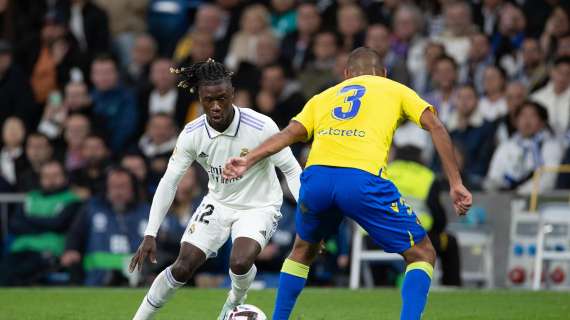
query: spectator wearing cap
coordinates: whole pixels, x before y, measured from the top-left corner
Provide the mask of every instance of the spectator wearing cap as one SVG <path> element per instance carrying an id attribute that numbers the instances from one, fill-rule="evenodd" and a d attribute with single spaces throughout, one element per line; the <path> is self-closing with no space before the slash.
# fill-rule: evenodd
<path id="1" fill-rule="evenodd" d="M 562 147 L 554 137 L 548 125 L 548 110 L 537 102 L 527 101 L 519 109 L 516 117 L 517 131 L 509 140 L 500 144 L 493 155 L 485 183 L 485 189 L 490 190 L 515 190 L 522 194 L 530 194 L 533 189 L 532 177 L 535 170 L 542 166 L 556 166 L 560 163 L 562 156 Z M 556 178 L 556 173 L 544 173 L 539 182 L 539 192 L 545 192 L 553 190 Z"/>
<path id="2" fill-rule="evenodd" d="M 138 128 L 138 120 L 139 112 L 135 95 L 131 90 L 125 87 L 120 83 L 119 76 L 118 67 L 115 61 L 111 56 L 104 55 L 98 57 L 93 61 L 91 69 L 91 79 L 94 85 L 94 89 L 91 95 L 93 103 L 93 113 L 97 127 L 104 131 L 109 142 L 109 146 L 113 152 L 119 152 L 131 142 Z"/>
<path id="3" fill-rule="evenodd" d="M 287 34 L 281 42 L 281 56 L 290 61 L 294 70 L 301 70 L 312 56 L 311 47 L 311 43 L 314 36 L 321 26 L 321 17 L 316 5 L 312 3 L 301 3 L 297 8 L 297 26 L 296 30 Z"/>
<path id="4" fill-rule="evenodd" d="M 26 127 L 30 130 L 34 129 L 39 119 L 37 115 L 39 113 L 34 101 L 32 91 L 28 80 L 23 72 L 18 66 L 14 64 L 12 53 L 12 46 L 4 40 L 0 40 L 0 123 L 4 123 L 7 118 L 11 116 L 16 116 L 24 120 Z"/>
<path id="5" fill-rule="evenodd" d="M 561 136 L 565 134 L 570 128 L 570 57 L 561 57 L 556 60 L 550 72 L 550 80 L 545 87 L 537 91 L 531 95 L 531 99 L 540 103 L 547 108 L 549 116 L 549 123 L 556 135 Z"/>

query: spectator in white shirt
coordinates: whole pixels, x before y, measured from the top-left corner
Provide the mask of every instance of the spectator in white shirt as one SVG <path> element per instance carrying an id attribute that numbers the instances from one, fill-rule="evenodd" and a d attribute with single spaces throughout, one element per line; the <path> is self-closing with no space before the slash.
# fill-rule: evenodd
<path id="1" fill-rule="evenodd" d="M 527 101 L 522 105 L 517 114 L 517 132 L 508 140 L 500 144 L 493 156 L 484 187 L 489 190 L 516 190 L 522 194 L 528 194 L 532 192 L 533 186 L 533 175 L 535 170 L 543 166 L 555 166 L 559 164 L 562 156 L 562 148 L 558 142 L 553 136 L 548 125 L 548 111 L 537 102 Z M 543 173 L 538 187 L 540 192 L 549 191 L 555 187 L 556 173 Z"/>
<path id="2" fill-rule="evenodd" d="M 545 87 L 532 94 L 531 99 L 544 105 L 547 109 L 550 116 L 549 123 L 557 136 L 564 135 L 570 127 L 570 57 L 562 57 L 555 60 L 554 66 L 550 73 L 550 80 Z"/>
<path id="3" fill-rule="evenodd" d="M 479 112 L 482 114 L 484 119 L 488 121 L 493 121 L 507 113 L 507 105 L 505 95 L 506 74 L 504 70 L 497 66 L 492 65 L 485 68 L 483 79 L 484 95 L 480 100 L 478 108 Z"/>

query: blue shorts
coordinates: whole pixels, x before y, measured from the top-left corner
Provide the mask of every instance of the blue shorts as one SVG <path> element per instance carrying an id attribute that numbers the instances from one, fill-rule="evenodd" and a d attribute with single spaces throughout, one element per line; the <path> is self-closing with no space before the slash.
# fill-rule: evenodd
<path id="1" fill-rule="evenodd" d="M 405 204 L 394 184 L 388 180 L 358 169 L 322 166 L 313 165 L 305 169 L 301 177 L 301 189 L 296 214 L 296 224 L 297 232 L 300 238 L 311 243 L 315 243 L 337 232 L 339 225 L 344 217 L 350 218 L 360 225 L 386 252 L 402 253 L 415 244 L 423 240 L 426 234 L 415 214 L 410 207 Z"/>

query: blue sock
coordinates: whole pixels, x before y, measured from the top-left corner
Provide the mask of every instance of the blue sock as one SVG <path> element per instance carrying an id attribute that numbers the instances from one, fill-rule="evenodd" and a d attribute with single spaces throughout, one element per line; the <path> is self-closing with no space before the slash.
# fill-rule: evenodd
<path id="1" fill-rule="evenodd" d="M 307 266 L 289 259 L 285 259 L 280 275 L 279 283 L 273 315 L 273 320 L 288 320 L 294 306 L 299 295 L 304 288 L 309 271 L 309 266 Z"/>
<path id="2" fill-rule="evenodd" d="M 402 301 L 401 320 L 419 320 L 425 308 L 433 271 L 433 266 L 426 262 L 415 262 L 408 265 L 402 287 L 401 291 Z"/>

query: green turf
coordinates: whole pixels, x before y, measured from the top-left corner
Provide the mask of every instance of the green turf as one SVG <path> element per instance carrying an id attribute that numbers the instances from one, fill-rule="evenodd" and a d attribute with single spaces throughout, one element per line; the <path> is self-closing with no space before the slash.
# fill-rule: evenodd
<path id="1" fill-rule="evenodd" d="M 48 289 L 39 288 L 35 289 L 0 289 L 0 319 L 130 319 L 146 291 L 141 289 Z M 430 294 L 429 303 L 423 319 L 570 319 L 570 293 L 566 292 L 486 291 L 435 291 Z M 352 291 L 339 289 L 307 289 L 302 294 L 292 319 L 398 319 L 398 312 L 400 304 L 398 291 L 389 289 Z M 212 290 L 184 289 L 179 291 L 173 300 L 162 309 L 157 319 L 186 319 L 203 320 L 215 319 L 226 295 L 226 290 Z M 259 306 L 269 315 L 273 304 L 274 290 L 252 291 L 247 302 Z"/>

